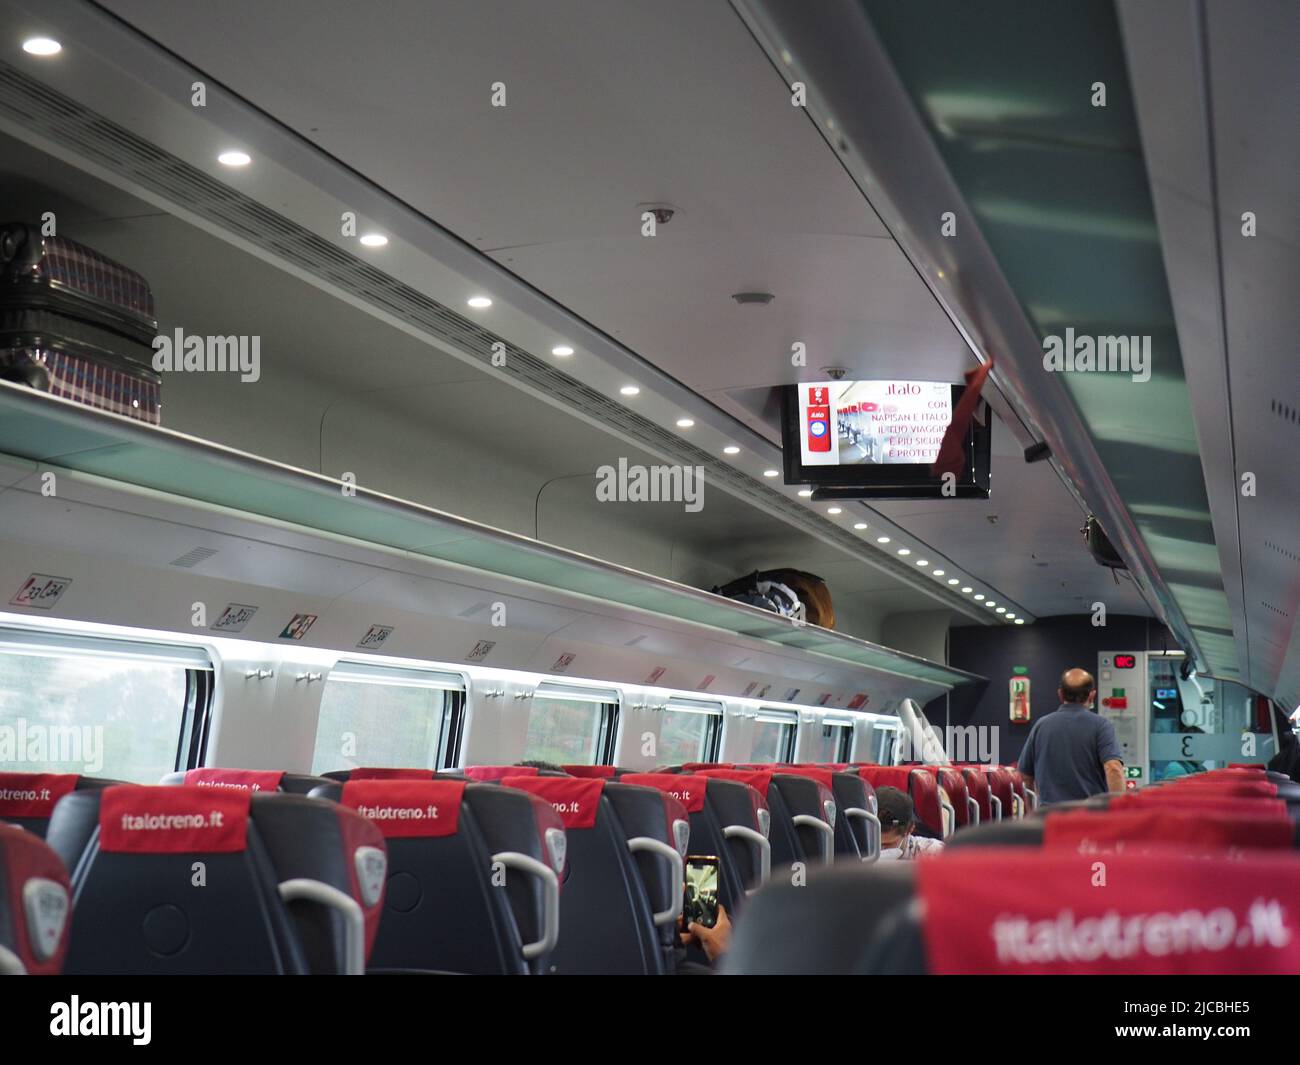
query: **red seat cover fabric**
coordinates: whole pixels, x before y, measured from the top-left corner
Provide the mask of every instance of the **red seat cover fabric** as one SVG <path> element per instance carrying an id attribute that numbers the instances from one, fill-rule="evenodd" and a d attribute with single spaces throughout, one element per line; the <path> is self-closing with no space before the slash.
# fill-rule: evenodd
<path id="1" fill-rule="evenodd" d="M 1275 798 L 1277 794 L 1277 785 L 1264 780 L 1248 781 L 1216 780 L 1197 781 L 1190 779 L 1162 784 L 1158 790 L 1194 791 L 1198 792 L 1202 791 L 1226 797 L 1249 798 Z"/>
<path id="2" fill-rule="evenodd" d="M 75 774 L 0 772 L 0 819 L 11 818 L 49 818 L 55 805 L 60 798 L 76 789 L 80 774 Z"/>
<path id="3" fill-rule="evenodd" d="M 977 767 L 964 766 L 960 768 L 969 793 L 975 800 L 980 812 L 981 823 L 990 821 L 993 817 L 989 777 Z"/>
<path id="4" fill-rule="evenodd" d="M 251 795 L 248 791 L 177 786 L 114 785 L 103 790 L 100 797 L 99 822 L 99 849 L 106 853 L 227 853 L 246 849 Z"/>
<path id="5" fill-rule="evenodd" d="M 499 781 L 502 786 L 516 788 L 538 796 L 551 803 L 566 829 L 590 829 L 595 823 L 605 783 L 601 778 L 584 779 L 580 778 L 529 776 L 506 776 Z"/>
<path id="6" fill-rule="evenodd" d="M 1156 862 L 1143 855 L 1092 856 L 1015 848 L 971 849 L 916 864 L 917 892 L 924 908 L 923 933 L 929 971 L 940 974 L 1279 974 L 1300 972 L 1300 860 L 1291 855 L 1254 854 L 1238 860 L 1169 853 Z"/>
<path id="7" fill-rule="evenodd" d="M 535 776 L 539 774 L 538 768 L 531 766 L 469 766 L 462 770 L 463 775 L 476 782 L 498 782 L 506 776 Z"/>
<path id="8" fill-rule="evenodd" d="M 349 780 L 431 780 L 435 775 L 434 770 L 409 768 L 371 767 L 359 767 L 349 771 Z"/>
<path id="9" fill-rule="evenodd" d="M 1046 849 L 1066 849 L 1086 854 L 1140 851 L 1144 845 L 1175 846 L 1200 852 L 1234 850 L 1291 848 L 1294 828 L 1287 817 L 1154 808 L 1149 806 L 1113 812 L 1072 811 L 1048 812 L 1045 821 L 1043 842 Z"/>
<path id="10" fill-rule="evenodd" d="M 833 770 L 828 768 L 807 766 L 792 766 L 778 766 L 776 773 L 805 777 L 816 781 L 829 791 L 833 791 Z"/>
<path id="11" fill-rule="evenodd" d="M 1248 815 L 1253 814 L 1287 817 L 1287 804 L 1281 799 L 1225 797 L 1199 791 L 1181 791 L 1154 787 L 1111 797 L 1107 808 L 1113 810 L 1140 808 L 1181 808 Z"/>
<path id="12" fill-rule="evenodd" d="M 698 771 L 698 775 L 730 780 L 745 784 L 749 787 L 755 820 L 755 826 L 761 826 L 769 812 L 768 795 L 772 775 L 769 771 L 744 770 L 725 768 L 707 768 Z"/>
<path id="13" fill-rule="evenodd" d="M 607 765 L 565 765 L 560 767 L 571 776 L 582 778 L 592 778 L 613 779 L 616 774 L 616 767 Z"/>
<path id="14" fill-rule="evenodd" d="M 704 807 L 707 785 L 707 777 L 695 774 L 635 773 L 627 774 L 620 778 L 619 783 L 652 787 L 666 793 L 682 804 L 688 813 L 699 813 Z"/>
<path id="15" fill-rule="evenodd" d="M 248 770 L 205 767 L 187 771 L 184 778 L 184 785 L 191 786 L 217 788 L 228 788 L 253 792 L 274 792 L 279 790 L 284 773 L 280 771 Z"/>
<path id="16" fill-rule="evenodd" d="M 60 972 L 68 946 L 71 923 L 71 894 L 68 874 L 56 853 L 33 834 L 16 826 L 0 824 L 0 851 L 5 856 L 2 865 L 7 883 L 0 885 L 7 893 L 7 904 L 14 926 L 12 948 L 29 975 L 55 975 Z M 33 879 L 51 881 L 63 889 L 62 919 L 55 912 L 39 927 L 32 927 L 28 921 L 24 890 Z M 57 890 L 51 889 L 53 897 L 41 900 L 50 906 L 58 906 Z M 38 945 L 33 939 L 40 935 L 45 941 Z"/>
<path id="17" fill-rule="evenodd" d="M 343 787 L 340 802 L 373 823 L 385 838 L 442 837 L 453 835 L 458 831 L 460 807 L 467 781 L 454 779 L 411 780 L 407 779 L 364 779 L 347 781 Z"/>

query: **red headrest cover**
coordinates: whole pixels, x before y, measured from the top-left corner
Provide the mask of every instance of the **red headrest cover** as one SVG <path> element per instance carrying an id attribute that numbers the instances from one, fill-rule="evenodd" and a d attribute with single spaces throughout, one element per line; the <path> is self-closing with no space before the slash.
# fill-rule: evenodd
<path id="1" fill-rule="evenodd" d="M 203 767 L 187 771 L 184 778 L 184 785 L 191 786 L 221 788 L 228 788 L 253 792 L 273 792 L 279 790 L 284 772 Z"/>
<path id="2" fill-rule="evenodd" d="M 340 801 L 374 823 L 385 838 L 440 837 L 454 835 L 458 830 L 460 808 L 467 782 L 463 780 L 444 778 L 423 780 L 395 779 L 350 780 L 344 784 Z"/>
<path id="3" fill-rule="evenodd" d="M 107 853 L 225 853 L 243 851 L 246 847 L 251 795 L 248 791 L 177 786 L 113 785 L 100 792 L 99 822 L 100 826 L 99 849 Z"/>
<path id="4" fill-rule="evenodd" d="M 924 906 L 923 932 L 929 971 L 939 974 L 1251 974 L 1300 972 L 1300 917 L 1295 908 L 1300 892 L 1300 861 L 1289 855 L 1257 854 L 1238 860 L 1169 853 L 1156 862 L 1146 855 L 1112 854 L 1101 863 L 1093 856 L 1018 848 L 972 848 L 916 864 L 917 892 Z"/>

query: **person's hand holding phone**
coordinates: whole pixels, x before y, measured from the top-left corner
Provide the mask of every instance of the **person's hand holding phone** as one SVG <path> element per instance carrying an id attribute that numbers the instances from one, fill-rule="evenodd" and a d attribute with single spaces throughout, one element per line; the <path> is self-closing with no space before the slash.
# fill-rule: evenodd
<path id="1" fill-rule="evenodd" d="M 689 924 L 686 932 L 679 935 L 684 946 L 697 941 L 704 951 L 710 963 L 714 963 L 729 947 L 732 927 L 724 906 L 718 904 L 716 922 L 711 928 L 695 922 Z"/>

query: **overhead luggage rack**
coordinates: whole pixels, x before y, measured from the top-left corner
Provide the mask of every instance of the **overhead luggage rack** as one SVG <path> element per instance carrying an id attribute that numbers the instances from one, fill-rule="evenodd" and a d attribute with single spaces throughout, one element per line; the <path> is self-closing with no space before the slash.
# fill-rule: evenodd
<path id="1" fill-rule="evenodd" d="M 787 619 L 683 584 L 550 545 L 424 506 L 163 428 L 145 425 L 0 381 L 0 454 L 152 490 L 203 505 L 220 507 L 367 544 L 402 551 L 617 604 L 818 655 L 837 665 L 863 667 L 947 690 L 982 677 L 846 635 Z"/>

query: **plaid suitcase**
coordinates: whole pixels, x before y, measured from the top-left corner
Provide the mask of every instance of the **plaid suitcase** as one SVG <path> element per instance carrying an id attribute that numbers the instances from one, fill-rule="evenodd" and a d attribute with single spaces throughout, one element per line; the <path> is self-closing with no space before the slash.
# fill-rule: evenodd
<path id="1" fill-rule="evenodd" d="M 68 238 L 42 236 L 37 226 L 13 222 L 0 227 L 0 378 L 17 382 L 95 407 L 155 424 L 160 421 L 161 377 L 150 368 L 151 342 L 157 331 L 151 290 L 142 275 Z"/>

